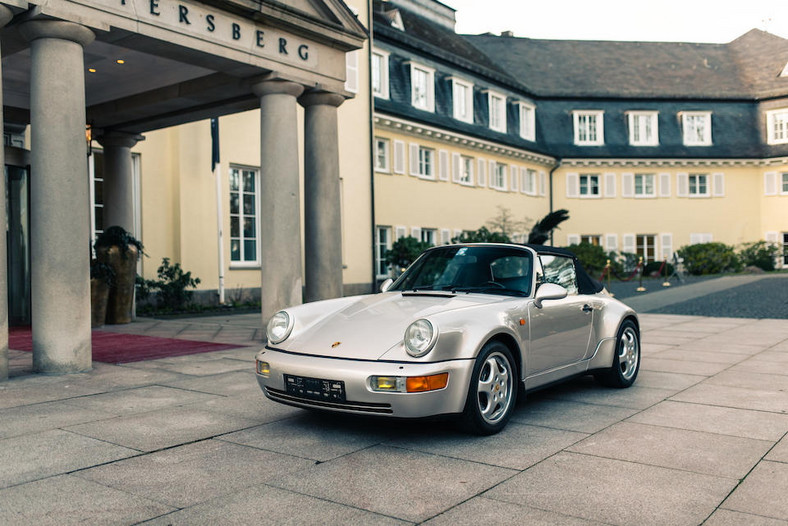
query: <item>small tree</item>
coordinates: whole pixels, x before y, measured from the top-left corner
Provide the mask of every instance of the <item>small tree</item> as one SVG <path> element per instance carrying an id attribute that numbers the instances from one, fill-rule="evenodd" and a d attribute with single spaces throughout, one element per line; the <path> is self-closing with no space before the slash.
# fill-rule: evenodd
<path id="1" fill-rule="evenodd" d="M 151 292 L 158 292 L 158 306 L 165 309 L 178 310 L 184 308 L 194 292 L 186 289 L 195 288 L 200 282 L 200 278 L 191 278 L 191 272 L 184 272 L 179 263 L 170 265 L 170 259 L 165 257 L 157 270 L 158 280 L 138 280 L 140 298 L 145 299 Z"/>
<path id="2" fill-rule="evenodd" d="M 771 271 L 775 269 L 775 259 L 778 253 L 778 248 L 775 244 L 760 240 L 756 242 L 744 243 L 739 252 L 739 257 L 743 266 L 754 266 L 760 268 L 765 271 Z"/>
<path id="3" fill-rule="evenodd" d="M 451 239 L 451 243 L 479 243 L 483 242 L 496 243 L 510 243 L 511 241 L 508 236 L 500 232 L 492 232 L 483 226 L 475 231 L 467 231 Z"/>
<path id="4" fill-rule="evenodd" d="M 425 250 L 431 246 L 429 243 L 421 241 L 411 236 L 407 236 L 399 239 L 392 244 L 392 248 L 386 251 L 385 257 L 387 262 L 399 273 L 406 268 L 411 265 L 414 260 Z"/>
<path id="5" fill-rule="evenodd" d="M 738 259 L 734 251 L 733 247 L 720 242 L 712 242 L 690 245 L 682 247 L 677 251 L 678 255 L 684 259 L 684 264 L 688 274 L 697 275 L 714 274 L 732 270 L 737 270 L 739 263 Z"/>
<path id="6" fill-rule="evenodd" d="M 526 229 L 529 222 L 528 220 L 517 220 L 508 208 L 498 205 L 498 215 L 489 220 L 486 225 L 489 227 L 488 231 L 501 234 L 509 240 L 516 233 L 522 232 Z"/>
<path id="7" fill-rule="evenodd" d="M 577 257 L 583 266 L 589 273 L 593 272 L 596 273 L 601 271 L 605 266 L 608 258 L 604 250 L 601 246 L 592 244 L 585 242 L 578 244 L 573 244 L 568 247 Z"/>

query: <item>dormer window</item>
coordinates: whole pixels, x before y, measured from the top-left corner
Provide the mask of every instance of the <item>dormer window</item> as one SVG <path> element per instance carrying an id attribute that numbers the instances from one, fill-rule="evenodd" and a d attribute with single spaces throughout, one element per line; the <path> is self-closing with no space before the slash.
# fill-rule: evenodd
<path id="1" fill-rule="evenodd" d="M 627 113 L 629 129 L 629 141 L 631 146 L 657 146 L 659 142 L 658 137 L 658 112 L 654 111 L 633 111 Z"/>
<path id="2" fill-rule="evenodd" d="M 411 102 L 413 107 L 430 112 L 434 112 L 435 103 L 434 76 L 434 69 L 412 62 L 410 63 L 411 75 Z"/>
<path id="3" fill-rule="evenodd" d="M 372 53 L 371 57 L 372 63 L 372 89 L 374 96 L 385 99 L 389 99 L 389 53 L 375 49 Z"/>
<path id="4" fill-rule="evenodd" d="M 506 97 L 504 94 L 490 90 L 487 90 L 488 100 L 489 122 L 489 128 L 496 131 L 505 133 L 507 131 L 506 112 Z"/>
<path id="5" fill-rule="evenodd" d="M 453 117 L 458 120 L 469 123 L 473 123 L 473 84 L 467 81 L 455 77 L 451 77 L 452 86 L 453 108 Z"/>
<path id="6" fill-rule="evenodd" d="M 535 141 L 535 106 L 532 104 L 524 102 L 518 102 L 517 104 L 520 122 L 519 123 L 519 134 L 521 138 L 531 141 Z"/>
<path id="7" fill-rule="evenodd" d="M 785 108 L 766 112 L 767 130 L 767 144 L 784 144 L 788 143 L 788 108 Z"/>
<path id="8" fill-rule="evenodd" d="M 684 146 L 708 146 L 712 144 L 711 116 L 711 112 L 681 112 Z"/>
<path id="9" fill-rule="evenodd" d="M 389 21 L 391 27 L 397 29 L 401 31 L 405 30 L 401 15 L 398 9 L 395 8 L 384 12 L 384 14 Z"/>
<path id="10" fill-rule="evenodd" d="M 603 120 L 604 112 L 595 110 L 577 110 L 573 112 L 574 134 L 574 144 L 581 146 L 589 146 L 604 145 L 604 122 Z"/>

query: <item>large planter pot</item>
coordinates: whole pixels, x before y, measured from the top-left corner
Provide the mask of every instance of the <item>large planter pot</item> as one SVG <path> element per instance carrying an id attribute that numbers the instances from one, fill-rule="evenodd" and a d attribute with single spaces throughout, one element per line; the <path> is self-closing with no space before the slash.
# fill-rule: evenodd
<path id="1" fill-rule="evenodd" d="M 97 278 L 90 279 L 91 291 L 91 327 L 100 327 L 105 324 L 110 288 L 105 279 Z"/>
<path id="2" fill-rule="evenodd" d="M 129 246 L 124 255 L 120 252 L 120 248 L 116 246 L 109 247 L 96 247 L 96 257 L 98 261 L 108 264 L 113 270 L 115 274 L 114 286 L 110 288 L 106 316 L 106 324 L 123 324 L 132 322 L 132 313 L 136 273 L 136 266 L 138 258 L 138 250 L 133 246 Z"/>

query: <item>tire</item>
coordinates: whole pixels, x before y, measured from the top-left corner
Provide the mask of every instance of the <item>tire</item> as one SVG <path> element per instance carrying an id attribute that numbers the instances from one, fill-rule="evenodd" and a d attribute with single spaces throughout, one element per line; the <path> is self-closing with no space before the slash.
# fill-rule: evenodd
<path id="1" fill-rule="evenodd" d="M 625 320 L 619 329 L 616 341 L 616 351 L 613 358 L 613 363 L 609 369 L 595 373 L 595 379 L 600 383 L 606 386 L 620 388 L 630 387 L 635 381 L 638 375 L 641 357 L 640 346 L 640 336 L 638 328 L 632 320 Z"/>
<path id="2" fill-rule="evenodd" d="M 467 431 L 481 435 L 491 435 L 499 432 L 505 427 L 515 407 L 519 388 L 519 379 L 516 366 L 509 348 L 501 342 L 489 342 L 482 349 L 476 360 L 470 382 L 465 407 L 461 417 L 461 424 Z"/>

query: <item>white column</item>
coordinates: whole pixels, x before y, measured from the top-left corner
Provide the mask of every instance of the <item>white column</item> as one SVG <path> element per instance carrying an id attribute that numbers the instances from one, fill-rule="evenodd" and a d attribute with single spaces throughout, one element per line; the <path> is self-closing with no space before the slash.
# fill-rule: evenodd
<path id="1" fill-rule="evenodd" d="M 31 294 L 34 370 L 46 373 L 65 373 L 89 370 L 92 364 L 91 342 L 89 265 L 90 211 L 88 165 L 87 160 L 83 47 L 93 40 L 94 34 L 84 26 L 69 22 L 37 20 L 20 25 L 20 32 L 31 44 L 31 148 L 31 260 Z"/>
<path id="2" fill-rule="evenodd" d="M 305 108 L 304 140 L 305 160 L 304 172 L 305 270 L 305 298 L 306 302 L 341 297 L 343 293 L 341 214 L 337 113 L 337 108 L 345 99 L 341 95 L 328 92 L 311 92 L 302 96 L 299 101 Z"/>
<path id="3" fill-rule="evenodd" d="M 7 379 L 9 370 L 8 351 L 8 297 L 7 286 L 8 276 L 7 257 L 6 230 L 4 226 L 0 230 L 0 381 Z M 5 177 L 0 175 L 0 218 L 5 218 L 7 213 L 6 204 L 6 198 Z M 11 10 L 0 4 L 0 28 L 4 27 L 12 17 Z M 0 89 L 0 126 L 4 126 L 3 110 L 2 89 Z M 5 167 L 4 151 L 0 148 L 0 166 Z M 0 64 L 0 86 L 2 83 L 2 69 Z"/>
<path id="4" fill-rule="evenodd" d="M 134 208 L 133 169 L 131 149 L 139 140 L 145 140 L 142 136 L 116 132 L 106 132 L 97 138 L 104 149 L 104 180 L 103 187 L 104 205 L 103 209 L 104 229 L 110 226 L 120 226 L 135 236 L 139 237 L 134 228 Z"/>
<path id="5" fill-rule="evenodd" d="M 299 161 L 297 114 L 297 97 L 303 92 L 303 86 L 293 82 L 277 80 L 265 80 L 252 85 L 253 92 L 260 98 L 261 122 L 261 147 L 259 216 L 260 220 L 261 281 L 261 313 L 263 325 L 267 324 L 269 318 L 280 309 L 302 303 L 302 276 Z"/>

